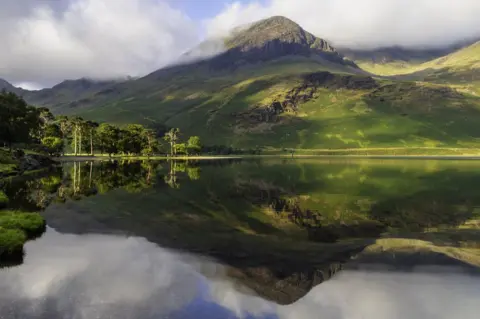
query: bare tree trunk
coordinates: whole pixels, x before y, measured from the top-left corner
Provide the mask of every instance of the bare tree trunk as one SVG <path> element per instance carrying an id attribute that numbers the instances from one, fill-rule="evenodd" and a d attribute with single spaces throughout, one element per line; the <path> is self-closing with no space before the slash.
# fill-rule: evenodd
<path id="1" fill-rule="evenodd" d="M 89 180 L 89 188 L 91 187 L 92 175 L 93 165 L 93 161 L 91 161 L 90 164 Z"/>
<path id="2" fill-rule="evenodd" d="M 76 185 L 77 169 L 77 162 L 74 162 L 74 166 L 73 181 L 73 189 L 75 195 L 76 193 Z"/>
<path id="3" fill-rule="evenodd" d="M 82 132 L 80 127 L 79 132 L 79 152 L 81 155 L 82 149 Z"/>
<path id="4" fill-rule="evenodd" d="M 77 155 L 77 127 L 75 124 L 74 133 L 74 154 Z"/>
<path id="5" fill-rule="evenodd" d="M 90 154 L 93 155 L 94 155 L 93 146 L 93 131 L 91 128 L 90 133 Z"/>
<path id="6" fill-rule="evenodd" d="M 78 190 L 80 190 L 81 182 L 81 169 L 82 163 L 80 162 L 79 161 L 78 177 Z"/>

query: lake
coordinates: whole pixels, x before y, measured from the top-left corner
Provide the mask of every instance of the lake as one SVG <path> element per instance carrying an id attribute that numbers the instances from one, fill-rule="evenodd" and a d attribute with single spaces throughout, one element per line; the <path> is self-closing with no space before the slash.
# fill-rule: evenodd
<path id="1" fill-rule="evenodd" d="M 24 211 L 40 211 L 47 221 L 47 230 L 41 237 L 26 244 L 23 262 L 0 269 L 0 318 L 333 318 L 478 318 L 480 291 L 480 164 L 475 161 L 429 160 L 289 159 L 233 160 L 175 162 L 119 161 L 64 163 L 56 169 L 33 176 L 3 182 L 0 186 L 10 199 L 9 207 Z"/>

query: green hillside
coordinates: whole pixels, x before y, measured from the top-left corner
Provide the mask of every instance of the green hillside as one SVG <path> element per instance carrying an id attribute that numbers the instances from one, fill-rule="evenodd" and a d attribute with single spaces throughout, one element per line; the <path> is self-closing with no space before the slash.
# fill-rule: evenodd
<path id="1" fill-rule="evenodd" d="M 358 63 L 362 68 L 374 74 L 391 76 L 392 75 L 404 75 L 400 78 L 419 80 L 448 85 L 454 85 L 467 93 L 472 93 L 480 96 L 480 40 L 478 42 L 449 54 L 426 62 L 417 64 L 411 63 L 394 62 L 382 64 L 378 64 L 370 62 Z"/>
<path id="2" fill-rule="evenodd" d="M 225 39 L 226 51 L 210 59 L 161 69 L 139 79 L 122 82 L 93 85 L 75 82 L 74 89 L 53 87 L 54 93 L 42 90 L 48 99 L 40 99 L 39 95 L 29 93 L 24 96 L 31 103 L 50 107 L 54 113 L 81 116 L 87 119 L 125 124 L 135 122 L 150 125 L 161 125 L 180 128 L 185 135 L 199 135 L 206 145 L 219 144 L 250 148 L 258 146 L 276 148 L 292 147 L 306 149 L 393 147 L 469 147 L 478 145 L 480 134 L 477 123 L 480 109 L 478 74 L 480 43 L 476 44 L 439 59 L 400 71 L 378 72 L 384 74 L 410 73 L 402 76 L 374 78 L 340 53 L 327 42 L 307 32 L 294 22 L 282 17 L 273 17 L 236 30 L 229 38 Z"/>

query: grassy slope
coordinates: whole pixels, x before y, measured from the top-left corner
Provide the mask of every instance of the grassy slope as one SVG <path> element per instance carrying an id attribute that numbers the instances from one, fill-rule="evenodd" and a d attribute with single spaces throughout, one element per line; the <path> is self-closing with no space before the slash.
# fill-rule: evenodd
<path id="1" fill-rule="evenodd" d="M 367 62 L 358 64 L 365 70 L 375 74 L 388 76 L 399 75 L 403 75 L 412 79 L 418 79 L 441 84 L 454 85 L 464 90 L 465 92 L 480 95 L 480 41 L 446 56 L 423 63 L 416 64 L 414 63 L 403 63 L 395 62 L 384 64 L 375 64 Z"/>
<path id="2" fill-rule="evenodd" d="M 442 93 L 443 88 L 439 86 L 384 80 L 379 81 L 386 88 L 374 92 L 342 89 L 334 90 L 321 89 L 317 98 L 301 105 L 297 114 L 283 114 L 278 123 L 260 123 L 256 125 L 245 125 L 232 114 L 243 112 L 256 105 L 264 105 L 287 92 L 301 83 L 300 74 L 328 69 L 323 65 L 313 61 L 294 58 L 242 69 L 234 73 L 210 74 L 202 69 L 156 79 L 151 76 L 134 83 L 138 88 L 129 87 L 117 101 L 99 99 L 93 107 L 72 110 L 87 118 L 124 123 L 139 122 L 143 123 L 160 122 L 173 127 L 180 127 L 185 136 L 198 134 L 206 144 L 223 144 L 245 147 L 263 146 L 276 148 L 291 147 L 307 149 L 377 147 L 428 147 L 432 146 L 457 147 L 470 147 L 477 144 L 480 136 L 476 123 L 479 113 L 480 100 L 474 96 L 463 96 Z M 336 72 L 350 72 L 348 69 L 339 70 L 329 69 Z"/>

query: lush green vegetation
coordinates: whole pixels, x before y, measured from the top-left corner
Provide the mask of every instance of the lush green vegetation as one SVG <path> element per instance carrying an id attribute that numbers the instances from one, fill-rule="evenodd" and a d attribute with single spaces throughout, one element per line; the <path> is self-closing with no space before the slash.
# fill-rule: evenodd
<path id="1" fill-rule="evenodd" d="M 14 211 L 5 210 L 0 212 L 0 228 L 7 229 L 18 229 L 23 231 L 31 238 L 36 236 L 42 233 L 45 229 L 45 222 L 43 218 L 37 213 L 30 213 Z"/>
<path id="2" fill-rule="evenodd" d="M 0 209 L 5 208 L 7 205 L 9 201 L 9 200 L 5 193 L 1 191 L 0 192 Z"/>
<path id="3" fill-rule="evenodd" d="M 178 87 L 158 84 L 155 92 L 140 99 L 132 92 L 131 97 L 111 104 L 101 102 L 93 108 L 81 110 L 86 118 L 98 118 L 118 123 L 133 121 L 147 124 L 153 120 L 171 127 L 178 127 L 187 135 L 197 135 L 205 144 L 230 145 L 236 148 L 251 149 L 258 147 L 309 149 L 322 149 L 406 147 L 452 147 L 477 148 L 479 134 L 475 120 L 479 116 L 480 97 L 461 93 L 440 85 L 431 85 L 412 82 L 393 82 L 389 80 L 377 80 L 379 87 L 369 89 L 325 86 L 319 83 L 313 96 L 297 104 L 295 109 L 283 109 L 269 118 L 261 115 L 270 111 L 274 102 L 282 103 L 290 98 L 293 92 L 300 91 L 299 95 L 308 95 L 311 88 L 303 89 L 303 72 L 325 70 L 324 66 L 306 61 L 293 60 L 267 63 L 256 68 L 255 72 L 241 69 L 228 76 L 212 74 L 202 76 L 182 77 Z M 169 78 L 168 82 L 176 82 L 175 78 Z M 273 70 L 270 65 L 277 65 Z"/>
<path id="4" fill-rule="evenodd" d="M 71 149 L 74 155 L 83 154 L 93 155 L 97 152 L 110 155 L 117 154 L 140 155 L 149 156 L 160 153 L 170 153 L 170 156 L 199 154 L 202 150 L 202 145 L 199 136 L 190 136 L 185 142 L 181 142 L 181 134 L 179 128 L 173 128 L 165 132 L 165 127 L 149 128 L 139 124 L 129 124 L 121 127 L 107 123 L 98 123 L 91 121 L 86 121 L 79 117 L 73 117 L 61 116 L 55 117 L 45 108 L 37 108 L 27 105 L 23 99 L 15 94 L 3 91 L 0 95 L 0 114 L 5 120 L 0 123 L 0 143 L 4 143 L 7 147 L 9 152 L 0 149 L 0 164 L 1 172 L 5 174 L 16 171 L 19 160 L 12 150 L 13 145 L 18 145 L 32 147 L 53 156 L 64 154 L 66 149 Z M 171 149 L 167 150 L 162 149 L 161 137 L 165 133 L 163 139 L 169 143 Z"/>
<path id="5" fill-rule="evenodd" d="M 41 235 L 45 230 L 45 220 L 37 213 L 7 210 L 0 210 L 0 266 L 6 264 L 13 262 L 15 263 L 21 261 L 23 256 L 22 257 L 23 246 L 26 241 Z M 5 203 L 8 203 L 8 199 L 4 193 L 0 192 L 6 200 Z"/>
<path id="6" fill-rule="evenodd" d="M 0 265 L 8 261 L 8 259 L 11 255 L 15 255 L 22 251 L 24 243 L 26 242 L 27 238 L 26 234 L 22 230 L 16 229 L 6 229 L 0 228 Z"/>

